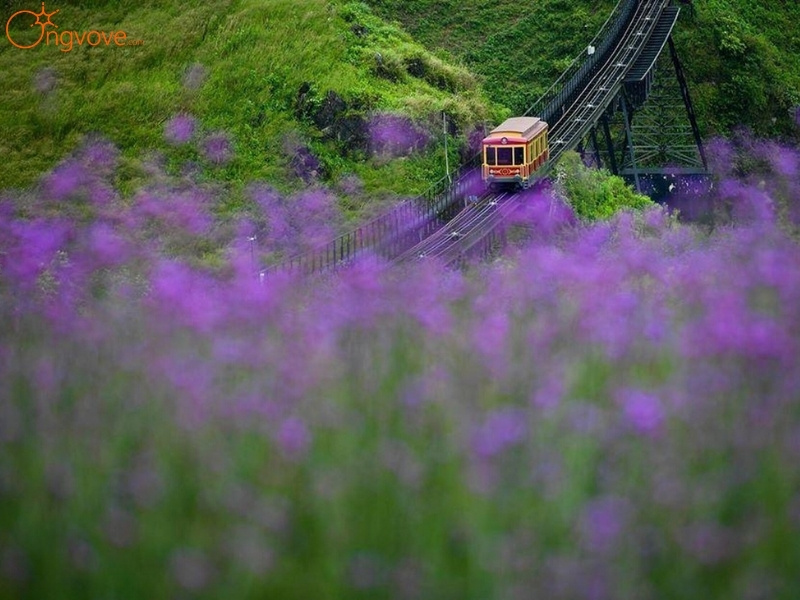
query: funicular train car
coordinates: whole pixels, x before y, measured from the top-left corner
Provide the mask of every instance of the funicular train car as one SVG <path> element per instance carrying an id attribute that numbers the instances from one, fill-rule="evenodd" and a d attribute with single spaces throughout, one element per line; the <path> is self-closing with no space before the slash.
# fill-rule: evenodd
<path id="1" fill-rule="evenodd" d="M 533 181 L 533 175 L 549 159 L 548 140 L 548 124 L 537 117 L 523 117 L 511 117 L 492 130 L 482 142 L 483 161 L 482 176 L 487 185 L 500 184 L 516 184 L 526 189 Z"/>

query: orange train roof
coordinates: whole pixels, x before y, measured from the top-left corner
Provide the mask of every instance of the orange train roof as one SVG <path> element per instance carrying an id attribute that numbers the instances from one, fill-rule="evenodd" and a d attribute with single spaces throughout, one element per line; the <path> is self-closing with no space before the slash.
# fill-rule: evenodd
<path id="1" fill-rule="evenodd" d="M 547 128 L 547 123 L 536 117 L 526 117 L 514 117 L 507 119 L 497 127 L 490 132 L 486 139 L 495 138 L 508 137 L 521 138 L 527 141 L 531 140 Z"/>

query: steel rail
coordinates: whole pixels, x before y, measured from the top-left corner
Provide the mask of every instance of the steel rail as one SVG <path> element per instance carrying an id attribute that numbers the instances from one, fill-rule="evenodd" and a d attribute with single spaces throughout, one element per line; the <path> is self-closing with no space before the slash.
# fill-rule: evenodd
<path id="1" fill-rule="evenodd" d="M 481 215 L 506 197 L 506 192 L 485 197 L 482 201 L 464 209 L 453 219 L 446 224 L 443 228 L 409 249 L 396 258 L 396 262 L 400 263 L 419 258 L 435 255 L 441 247 L 451 244 L 453 240 L 464 235 L 462 231 L 469 232 L 473 226 L 475 220 L 479 219 Z"/>
<path id="2" fill-rule="evenodd" d="M 442 247 L 434 254 L 434 258 L 448 265 L 459 261 L 468 254 L 472 248 L 483 241 L 511 214 L 517 209 L 517 197 L 511 197 L 499 202 L 490 204 L 488 210 L 483 211 L 475 221 L 469 231 L 453 242 Z"/>

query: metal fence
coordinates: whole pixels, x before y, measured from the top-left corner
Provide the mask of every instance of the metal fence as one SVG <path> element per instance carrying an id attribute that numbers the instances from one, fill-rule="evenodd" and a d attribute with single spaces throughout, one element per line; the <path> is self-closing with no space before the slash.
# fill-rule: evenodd
<path id="1" fill-rule="evenodd" d="M 370 252 L 385 259 L 390 260 L 439 228 L 459 211 L 469 196 L 478 191 L 475 185 L 480 176 L 476 168 L 480 165 L 480 153 L 463 165 L 435 183 L 417 197 L 405 201 L 383 214 L 354 229 L 339 236 L 323 246 L 291 257 L 275 266 L 262 270 L 262 274 L 282 270 L 310 274 L 347 265 L 358 257 Z"/>

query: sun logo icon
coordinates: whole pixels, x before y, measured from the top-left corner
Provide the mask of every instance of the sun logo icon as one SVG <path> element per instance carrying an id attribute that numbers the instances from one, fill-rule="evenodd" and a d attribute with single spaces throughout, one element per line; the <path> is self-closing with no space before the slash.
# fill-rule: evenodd
<path id="1" fill-rule="evenodd" d="M 39 44 L 45 36 L 45 31 L 48 26 L 55 28 L 59 27 L 51 21 L 51 17 L 60 11 L 56 10 L 51 13 L 46 13 L 45 8 L 45 3 L 42 1 L 41 12 L 37 13 L 29 10 L 21 10 L 16 12 L 10 16 L 6 24 L 6 34 L 11 44 L 18 48 L 25 49 L 33 48 Z M 18 43 L 11 38 L 10 27 L 12 22 L 17 16 L 27 14 L 36 18 L 35 22 L 31 23 L 30 27 L 40 26 L 41 30 L 38 39 L 31 44 L 26 45 Z M 44 16 L 46 19 L 42 20 Z"/>

